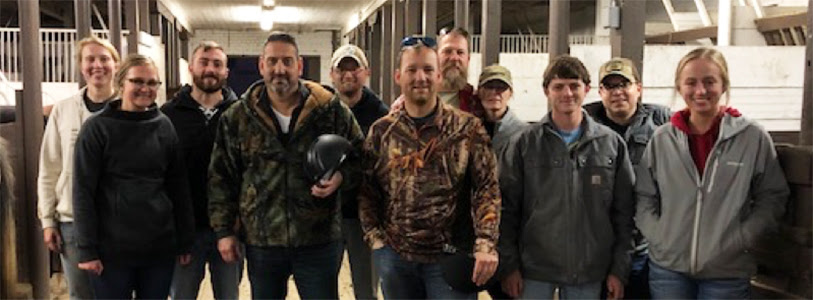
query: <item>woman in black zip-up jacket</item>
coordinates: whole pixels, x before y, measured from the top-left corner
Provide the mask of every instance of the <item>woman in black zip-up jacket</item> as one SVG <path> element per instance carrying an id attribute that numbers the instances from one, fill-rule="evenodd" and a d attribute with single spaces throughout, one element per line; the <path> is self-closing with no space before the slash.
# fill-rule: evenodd
<path id="1" fill-rule="evenodd" d="M 176 257 L 184 264 L 189 262 L 194 232 L 193 212 L 178 138 L 169 119 L 159 112 L 154 102 L 160 85 L 157 68 L 151 59 L 140 55 L 131 55 L 123 63 L 115 78 L 122 99 L 110 101 L 102 111 L 87 120 L 80 131 L 76 144 L 74 178 L 74 202 L 75 225 L 77 229 L 79 268 L 90 272 L 96 296 L 100 299 L 119 299 L 135 297 L 139 299 L 167 298 Z"/>

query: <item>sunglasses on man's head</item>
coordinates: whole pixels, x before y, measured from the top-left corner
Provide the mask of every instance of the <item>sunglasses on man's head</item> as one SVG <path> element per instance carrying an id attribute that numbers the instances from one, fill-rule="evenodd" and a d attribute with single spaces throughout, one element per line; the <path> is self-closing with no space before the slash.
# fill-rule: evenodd
<path id="1" fill-rule="evenodd" d="M 416 46 L 420 44 L 430 48 L 433 48 L 437 46 L 437 42 L 434 38 L 425 36 L 410 36 L 403 39 L 401 43 L 401 48 Z"/>

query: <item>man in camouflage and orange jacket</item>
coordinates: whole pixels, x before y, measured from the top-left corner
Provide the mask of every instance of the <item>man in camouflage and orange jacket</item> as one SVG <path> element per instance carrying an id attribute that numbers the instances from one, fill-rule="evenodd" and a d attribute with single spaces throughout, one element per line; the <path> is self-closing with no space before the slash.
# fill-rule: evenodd
<path id="1" fill-rule="evenodd" d="M 453 290 L 444 279 L 440 263 L 444 255 L 444 247 L 452 246 L 472 254 L 475 260 L 471 280 L 475 285 L 483 285 L 495 272 L 498 260 L 495 244 L 498 236 L 501 203 L 496 173 L 496 158 L 491 150 L 488 134 L 479 119 L 467 113 L 455 109 L 439 100 L 437 92 L 438 83 L 441 79 L 435 42 L 433 38 L 412 36 L 403 40 L 399 56 L 399 67 L 395 74 L 395 80 L 400 86 L 405 97 L 404 108 L 380 119 L 372 125 L 364 146 L 362 191 L 359 199 L 360 215 L 366 239 L 373 249 L 373 256 L 381 279 L 383 295 L 388 299 L 420 298 L 451 299 L 473 299 L 477 294 Z"/>

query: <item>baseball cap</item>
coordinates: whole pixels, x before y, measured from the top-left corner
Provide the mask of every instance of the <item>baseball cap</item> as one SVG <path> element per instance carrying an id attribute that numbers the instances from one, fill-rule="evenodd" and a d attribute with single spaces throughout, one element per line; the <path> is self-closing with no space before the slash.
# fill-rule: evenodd
<path id="1" fill-rule="evenodd" d="M 478 86 L 482 86 L 489 81 L 495 80 L 499 80 L 505 83 L 513 90 L 512 78 L 510 71 L 506 68 L 502 66 L 498 65 L 492 65 L 483 69 L 479 77 Z"/>
<path id="2" fill-rule="evenodd" d="M 599 71 L 599 82 L 602 82 L 607 76 L 614 75 L 618 75 L 622 76 L 628 80 L 634 83 L 639 81 L 635 78 L 639 78 L 637 69 L 631 60 L 624 58 L 616 57 L 605 63 L 601 67 Z"/>
<path id="3" fill-rule="evenodd" d="M 338 48 L 333 54 L 331 61 L 331 66 L 334 68 L 338 66 L 342 59 L 347 58 L 351 58 L 355 60 L 361 67 L 368 68 L 368 62 L 363 50 L 356 46 L 351 44 L 347 44 Z"/>

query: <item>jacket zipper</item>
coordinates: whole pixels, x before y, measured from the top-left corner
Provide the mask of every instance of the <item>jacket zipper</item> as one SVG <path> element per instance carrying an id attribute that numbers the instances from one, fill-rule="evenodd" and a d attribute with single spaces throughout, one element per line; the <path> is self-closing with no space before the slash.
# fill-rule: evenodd
<path id="1" fill-rule="evenodd" d="M 703 183 L 707 180 L 709 182 L 706 193 L 710 193 L 714 183 L 714 179 L 719 163 L 719 154 L 718 147 L 722 140 L 722 127 L 717 139 L 710 153 L 710 156 L 705 165 L 704 171 L 704 175 L 701 180 L 700 175 L 696 167 L 694 168 L 696 177 L 697 189 L 695 215 L 692 238 L 692 242 L 690 258 L 691 259 L 690 268 L 690 274 L 696 274 L 698 270 L 697 262 L 698 263 L 699 234 L 700 219 L 703 203 Z M 714 161 L 710 176 L 705 176 L 709 168 L 711 161 Z M 688 139 L 688 135 L 684 137 Z M 684 144 L 688 145 L 688 141 Z"/>

